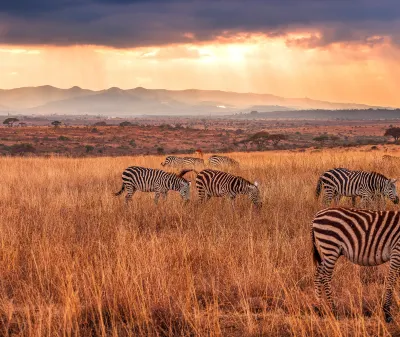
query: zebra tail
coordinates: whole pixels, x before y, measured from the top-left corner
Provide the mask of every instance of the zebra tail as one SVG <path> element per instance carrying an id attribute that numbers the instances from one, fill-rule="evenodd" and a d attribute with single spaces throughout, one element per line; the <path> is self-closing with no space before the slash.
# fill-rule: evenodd
<path id="1" fill-rule="evenodd" d="M 316 198 L 318 199 L 321 193 L 322 183 L 322 178 L 320 177 L 317 184 L 315 194 Z"/>
<path id="2" fill-rule="evenodd" d="M 318 266 L 322 261 L 320 253 L 319 253 L 315 243 L 315 237 L 313 227 L 311 230 L 311 235 L 313 248 L 312 249 L 313 255 L 313 259 L 314 265 Z"/>
<path id="3" fill-rule="evenodd" d="M 120 191 L 119 191 L 113 194 L 116 196 L 119 196 L 120 195 L 124 192 L 125 188 L 125 184 L 123 183 Z"/>

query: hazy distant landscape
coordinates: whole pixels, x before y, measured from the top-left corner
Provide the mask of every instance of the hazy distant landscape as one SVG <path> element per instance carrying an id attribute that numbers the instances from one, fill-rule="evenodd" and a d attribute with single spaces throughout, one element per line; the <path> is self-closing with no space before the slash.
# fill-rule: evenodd
<path id="1" fill-rule="evenodd" d="M 85 89 L 75 86 L 68 89 L 62 89 L 51 86 L 40 86 L 38 87 L 28 87 L 5 90 L 0 90 L 0 115 L 13 114 L 30 115 L 34 114 L 45 115 L 57 114 L 62 115 L 91 115 L 114 116 L 169 115 L 206 115 L 210 116 L 244 114 L 254 111 L 266 113 L 258 117 L 279 118 L 320 118 L 317 116 L 329 117 L 337 114 L 329 112 L 313 111 L 308 110 L 320 109 L 332 111 L 340 109 L 377 109 L 388 108 L 354 103 L 335 103 L 304 98 L 288 98 L 267 94 L 241 93 L 210 90 L 198 90 L 192 89 L 179 91 L 160 89 L 146 89 L 141 87 L 125 90 L 115 87 L 104 90 L 97 91 Z M 399 111 L 387 111 L 382 118 L 395 118 L 400 117 Z M 348 111 L 336 116 L 349 116 Z M 299 109 L 309 111 L 298 114 Z M 380 118 L 379 113 L 374 113 L 374 116 Z M 358 118 L 364 113 L 360 112 L 357 116 Z"/>

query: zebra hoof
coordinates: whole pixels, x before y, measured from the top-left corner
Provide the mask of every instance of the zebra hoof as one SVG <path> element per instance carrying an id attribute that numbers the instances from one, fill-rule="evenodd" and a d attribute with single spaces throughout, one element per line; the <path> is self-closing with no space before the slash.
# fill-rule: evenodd
<path id="1" fill-rule="evenodd" d="M 314 314 L 315 312 L 318 316 L 323 317 L 324 315 L 320 308 L 316 305 L 312 305 L 312 310 L 313 308 Z"/>
<path id="2" fill-rule="evenodd" d="M 385 319 L 386 323 L 390 323 L 393 322 L 393 319 L 391 315 L 389 315 L 385 314 Z"/>

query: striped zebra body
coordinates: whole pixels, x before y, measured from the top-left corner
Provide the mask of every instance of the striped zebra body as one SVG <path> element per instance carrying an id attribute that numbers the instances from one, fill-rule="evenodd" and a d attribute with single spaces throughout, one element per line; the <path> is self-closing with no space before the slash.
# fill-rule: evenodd
<path id="1" fill-rule="evenodd" d="M 375 172 L 353 171 L 343 168 L 336 168 L 325 172 L 318 180 L 316 191 L 316 197 L 318 198 L 323 187 L 324 193 L 323 201 L 326 206 L 329 206 L 333 198 L 337 204 L 342 196 L 352 197 L 354 207 L 355 199 L 357 196 L 361 197 L 361 202 L 364 207 L 367 202 L 371 202 L 377 197 L 387 197 L 395 204 L 399 203 L 399 199 L 397 195 L 395 183 L 396 183 L 396 179 L 389 179 L 381 174 Z"/>
<path id="2" fill-rule="evenodd" d="M 186 168 L 203 167 L 204 165 L 204 160 L 199 158 L 193 157 L 187 157 L 167 156 L 165 160 L 161 165 L 165 167 L 173 167 Z"/>
<path id="3" fill-rule="evenodd" d="M 392 318 L 390 311 L 392 296 L 397 277 L 400 273 L 400 213 L 396 211 L 375 211 L 341 208 L 328 208 L 318 212 L 312 223 L 312 236 L 314 259 L 316 270 L 314 283 L 317 298 L 321 300 L 322 288 L 333 311 L 336 310 L 333 303 L 330 283 L 335 263 L 342 254 L 352 262 L 362 266 L 376 266 L 389 261 L 390 265 L 386 286 L 385 298 L 383 308 L 386 321 L 390 322 Z"/>
<path id="4" fill-rule="evenodd" d="M 231 158 L 224 156 L 212 155 L 208 160 L 210 166 L 215 168 L 222 167 L 232 167 L 237 168 L 239 167 L 239 163 L 235 160 Z"/>
<path id="5" fill-rule="evenodd" d="M 250 199 L 256 206 L 261 207 L 262 205 L 257 181 L 253 184 L 244 178 L 220 171 L 209 169 L 205 169 L 197 174 L 196 181 L 196 186 L 200 200 L 205 201 L 212 197 L 229 197 L 233 201 L 238 194 L 243 194 L 248 195 Z"/>
<path id="6" fill-rule="evenodd" d="M 126 189 L 127 193 L 125 199 L 127 203 L 136 191 L 149 192 L 155 192 L 155 203 L 157 204 L 160 195 L 166 198 L 169 190 L 178 191 L 185 201 L 189 200 L 190 194 L 190 182 L 183 178 L 184 174 L 191 170 L 184 170 L 179 174 L 169 173 L 161 170 L 134 166 L 130 166 L 122 173 L 122 186 L 120 191 L 114 194 L 117 196 L 121 195 Z"/>
<path id="7" fill-rule="evenodd" d="M 396 162 L 400 163 L 400 157 L 396 156 L 387 155 L 383 155 L 382 160 L 388 162 Z"/>

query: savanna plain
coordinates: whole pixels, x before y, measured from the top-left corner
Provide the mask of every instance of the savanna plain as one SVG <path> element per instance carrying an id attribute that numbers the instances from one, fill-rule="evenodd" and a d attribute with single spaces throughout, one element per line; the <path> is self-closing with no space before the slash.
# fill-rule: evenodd
<path id="1" fill-rule="evenodd" d="M 328 312 L 321 316 L 312 309 L 316 303 L 313 286 L 314 267 L 312 262 L 310 228 L 314 213 L 323 207 L 315 198 L 315 188 L 319 175 L 326 169 L 337 167 L 378 171 L 392 178 L 400 177 L 400 168 L 394 163 L 384 163 L 381 159 L 384 152 L 355 149 L 327 149 L 314 152 L 288 152 L 278 151 L 228 154 L 241 163 L 241 168 L 233 172 L 252 181 L 259 180 L 263 206 L 258 212 L 246 197 L 237 198 L 233 212 L 228 200 L 215 198 L 204 204 L 198 204 L 194 183 L 195 173 L 185 175 L 192 181 L 191 202 L 184 205 L 177 192 L 170 192 L 167 199 L 154 204 L 154 194 L 137 192 L 128 206 L 123 200 L 112 195 L 121 188 L 121 173 L 127 167 L 133 165 L 159 168 L 164 157 L 154 156 L 79 158 L 38 158 L 0 157 L 1 182 L 0 190 L 0 335 L 45 336 L 364 336 L 383 336 L 400 335 L 400 315 L 396 314 L 394 324 L 384 324 L 381 308 L 387 265 L 373 268 L 358 267 L 341 258 L 333 276 L 333 290 L 339 313 L 338 321 Z M 387 200 L 386 209 L 397 208 Z M 343 205 L 350 205 L 349 200 L 342 200 Z M 398 310 L 395 296 L 394 314 Z"/>

